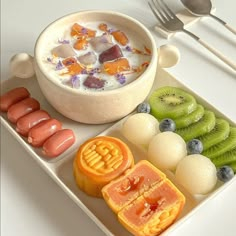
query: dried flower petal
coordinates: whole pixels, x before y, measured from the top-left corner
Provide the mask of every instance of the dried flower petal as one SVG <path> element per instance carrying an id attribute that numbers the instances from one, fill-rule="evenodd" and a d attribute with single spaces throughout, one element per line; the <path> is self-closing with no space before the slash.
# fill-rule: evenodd
<path id="1" fill-rule="evenodd" d="M 111 28 L 112 29 L 108 29 L 107 32 L 110 34 L 112 34 L 115 30 Z"/>
<path id="2" fill-rule="evenodd" d="M 62 70 L 64 67 L 61 61 L 59 60 L 57 64 L 56 63 L 56 68 L 54 69 L 58 70 Z"/>
<path id="3" fill-rule="evenodd" d="M 58 43 L 65 44 L 69 44 L 70 42 L 70 40 L 62 39 L 58 39 Z"/>
<path id="4" fill-rule="evenodd" d="M 79 83 L 79 76 L 78 75 L 74 75 L 72 76 L 71 77 L 71 83 L 73 88 L 79 88 L 80 84 Z"/>
<path id="5" fill-rule="evenodd" d="M 81 72 L 81 74 L 88 74 L 88 71 L 86 69 L 82 69 Z"/>
<path id="6" fill-rule="evenodd" d="M 130 52 L 132 52 L 132 48 L 130 46 L 126 46 L 125 49 Z"/>
<path id="7" fill-rule="evenodd" d="M 89 70 L 87 70 L 87 74 L 92 75 L 97 74 L 95 73 L 100 73 L 101 72 L 100 68 L 93 68 Z"/>
<path id="8" fill-rule="evenodd" d="M 124 74 L 119 73 L 115 75 L 120 84 L 124 84 L 126 81 L 126 76 L 125 78 Z"/>
<path id="9" fill-rule="evenodd" d="M 87 34 L 88 32 L 88 30 L 87 29 L 83 27 L 81 30 L 82 34 Z"/>

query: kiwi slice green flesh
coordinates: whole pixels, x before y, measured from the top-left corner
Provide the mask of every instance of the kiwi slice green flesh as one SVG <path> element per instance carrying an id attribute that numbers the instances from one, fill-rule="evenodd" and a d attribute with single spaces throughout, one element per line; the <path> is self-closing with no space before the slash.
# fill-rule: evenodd
<path id="1" fill-rule="evenodd" d="M 214 163 L 216 167 L 220 167 L 224 165 L 228 165 L 232 163 L 234 163 L 236 168 L 236 148 L 233 149 L 222 154 L 216 157 L 211 159 L 212 162 Z"/>
<path id="2" fill-rule="evenodd" d="M 202 155 L 206 156 L 210 158 L 214 158 L 221 155 L 226 152 L 227 152 L 236 148 L 236 128 L 234 127 L 230 127 L 230 133 L 228 137 L 226 139 L 219 143 L 209 148 L 202 152 Z"/>
<path id="3" fill-rule="evenodd" d="M 198 139 L 202 142 L 203 146 L 203 150 L 206 150 L 211 147 L 221 142 L 226 139 L 229 135 L 230 131 L 230 127 L 228 122 L 226 120 L 217 118 L 216 121 L 215 127 L 208 133 L 202 136 L 198 137 Z"/>
<path id="4" fill-rule="evenodd" d="M 200 136 L 205 134 L 209 132 L 214 128 L 216 119 L 214 113 L 211 111 L 205 110 L 203 117 L 198 121 L 185 128 L 178 129 L 177 128 L 175 132 L 181 136 L 186 142 L 191 140 L 192 139 Z"/>
<path id="5" fill-rule="evenodd" d="M 174 119 L 181 116 L 187 115 L 196 109 L 197 104 L 195 98 L 191 95 L 180 88 L 168 86 L 166 86 L 158 89 L 154 91 L 151 95 L 149 99 L 149 101 L 151 108 L 151 114 L 159 120 L 161 119 L 168 118 Z"/>
<path id="6" fill-rule="evenodd" d="M 195 110 L 188 115 L 182 116 L 178 118 L 177 118 L 174 120 L 176 125 L 177 130 L 179 128 L 183 128 L 188 126 L 198 121 L 202 118 L 204 114 L 204 110 L 203 106 L 202 106 L 198 104 Z"/>

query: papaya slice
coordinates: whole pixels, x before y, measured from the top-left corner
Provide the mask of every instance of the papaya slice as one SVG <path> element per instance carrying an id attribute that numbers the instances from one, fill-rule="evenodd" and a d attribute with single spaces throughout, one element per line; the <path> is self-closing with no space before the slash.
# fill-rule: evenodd
<path id="1" fill-rule="evenodd" d="M 76 41 L 73 46 L 76 50 L 83 50 L 87 48 L 88 44 L 87 37 L 79 37 Z"/>
<path id="2" fill-rule="evenodd" d="M 127 45 L 129 41 L 128 38 L 124 32 L 119 30 L 115 30 L 117 31 L 114 31 L 111 33 L 116 41 L 123 46 Z"/>
<path id="3" fill-rule="evenodd" d="M 103 66 L 103 70 L 110 75 L 114 75 L 123 71 L 129 71 L 130 69 L 130 67 L 129 62 L 127 58 L 119 58 L 119 59 L 112 61 L 108 61 L 104 62 Z"/>
<path id="4" fill-rule="evenodd" d="M 66 65 L 66 67 L 71 65 L 77 63 L 77 61 L 74 57 L 70 57 L 65 59 L 62 61 L 62 63 L 65 67 Z"/>
<path id="5" fill-rule="evenodd" d="M 83 36 L 87 36 L 91 38 L 96 36 L 96 30 L 93 30 L 82 26 L 77 23 L 75 23 L 72 27 L 71 32 L 71 36 L 75 36 L 79 37 Z"/>
<path id="6" fill-rule="evenodd" d="M 76 75 L 81 74 L 84 69 L 79 63 L 74 63 L 70 65 L 67 65 L 66 67 L 68 71 L 64 73 L 61 74 L 63 75 L 68 74 L 74 76 L 72 75 Z"/>

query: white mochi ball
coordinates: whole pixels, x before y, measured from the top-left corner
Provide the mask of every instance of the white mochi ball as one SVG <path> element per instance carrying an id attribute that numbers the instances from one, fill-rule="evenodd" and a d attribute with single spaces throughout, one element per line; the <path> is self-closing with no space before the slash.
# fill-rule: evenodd
<path id="1" fill-rule="evenodd" d="M 159 129 L 159 124 L 158 120 L 151 115 L 147 113 L 136 113 L 138 114 L 131 115 L 124 123 L 121 130 L 123 135 L 131 142 L 137 145 L 146 146 L 148 145 L 151 140 L 156 134 L 160 132 Z"/>
<path id="2" fill-rule="evenodd" d="M 176 167 L 180 160 L 186 156 L 187 155 L 186 144 L 182 137 L 177 134 L 173 132 L 168 131 L 166 132 L 160 133 L 155 136 L 151 141 L 148 148 L 148 160 L 154 165 L 158 168 L 165 170 L 175 170 Z"/>
<path id="3" fill-rule="evenodd" d="M 195 194 L 206 194 L 213 190 L 216 184 L 217 180 L 217 176 L 216 172 L 217 172 L 215 165 L 211 162 L 211 160 L 204 156 L 199 154 L 192 154 L 194 155 L 189 155 L 182 159 L 180 163 L 178 164 L 175 175 L 176 176 L 176 180 L 184 186 L 190 193 Z"/>

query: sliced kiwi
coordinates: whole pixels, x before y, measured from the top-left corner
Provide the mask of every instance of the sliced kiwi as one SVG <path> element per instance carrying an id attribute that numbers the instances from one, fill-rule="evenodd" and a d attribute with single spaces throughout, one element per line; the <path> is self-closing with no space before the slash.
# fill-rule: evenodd
<path id="1" fill-rule="evenodd" d="M 158 120 L 166 118 L 169 118 L 174 119 L 178 117 L 187 115 L 195 110 L 197 105 L 195 98 L 191 95 L 183 90 L 176 87 L 166 86 L 158 89 L 154 91 L 150 97 L 149 101 L 151 108 L 151 114 L 157 118 Z"/>
<path id="2" fill-rule="evenodd" d="M 226 120 L 222 119 L 216 119 L 216 123 L 214 128 L 208 133 L 202 136 L 198 137 L 198 139 L 202 142 L 203 146 L 203 150 L 206 150 L 211 147 L 221 142 L 227 138 L 228 137 L 230 132 L 230 128 L 229 124 Z"/>
<path id="3" fill-rule="evenodd" d="M 181 136 L 186 142 L 192 139 L 203 135 L 209 132 L 214 128 L 216 119 L 214 113 L 211 111 L 205 110 L 204 113 L 203 117 L 198 121 L 185 128 L 178 129 L 177 128 L 175 132 Z"/>
<path id="4" fill-rule="evenodd" d="M 234 162 L 235 162 L 236 165 L 236 148 L 233 149 L 211 159 L 211 160 L 215 165 L 216 167 L 220 167 L 224 165 L 228 165 Z"/>
<path id="5" fill-rule="evenodd" d="M 202 118 L 204 114 L 204 110 L 203 106 L 202 106 L 198 104 L 195 110 L 188 115 L 182 116 L 178 118 L 177 118 L 174 120 L 175 122 L 177 130 L 179 128 L 183 128 L 188 126 L 191 125 L 191 124 L 196 122 Z"/>
<path id="6" fill-rule="evenodd" d="M 236 128 L 234 127 L 230 127 L 230 131 L 229 135 L 226 139 L 219 143 L 209 148 L 202 152 L 202 155 L 204 155 L 210 158 L 214 158 L 223 154 L 226 152 L 227 152 L 236 148 Z"/>

